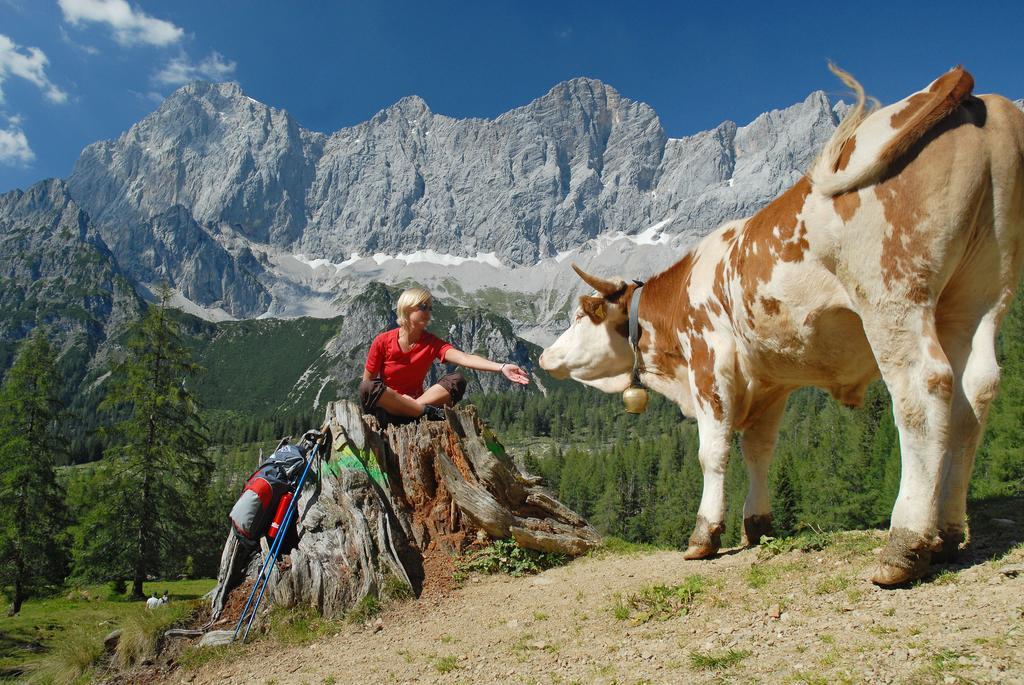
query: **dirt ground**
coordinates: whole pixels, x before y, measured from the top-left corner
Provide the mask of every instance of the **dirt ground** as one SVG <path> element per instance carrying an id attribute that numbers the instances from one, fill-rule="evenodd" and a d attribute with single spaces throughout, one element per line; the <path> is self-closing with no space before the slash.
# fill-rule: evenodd
<path id="1" fill-rule="evenodd" d="M 791 551 L 766 559 L 757 549 L 730 551 L 711 561 L 686 562 L 678 551 L 594 555 L 532 577 L 474 576 L 448 595 L 396 604 L 367 626 L 340 624 L 336 634 L 304 647 L 270 647 L 264 640 L 196 670 L 174 672 L 169 682 L 202 684 L 243 683 L 360 683 L 556 683 L 606 684 L 718 682 L 763 683 L 1024 683 L 1024 547 L 1021 530 L 1024 518 L 1017 503 L 983 521 L 989 536 L 975 541 L 961 564 L 942 567 L 928 580 L 906 588 L 884 591 L 868 582 L 875 553 L 885 540 L 882 532 L 845 533 L 823 551 Z M 687 610 L 643 622 L 629 602 L 654 585 L 678 586 L 697 574 L 704 582 Z"/>

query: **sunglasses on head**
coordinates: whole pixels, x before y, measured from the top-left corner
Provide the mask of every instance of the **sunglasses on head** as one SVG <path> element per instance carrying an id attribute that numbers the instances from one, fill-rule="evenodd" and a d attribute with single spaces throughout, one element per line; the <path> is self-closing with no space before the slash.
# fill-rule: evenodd
<path id="1" fill-rule="evenodd" d="M 432 303 L 428 302 L 423 302 L 425 303 L 421 303 L 416 307 L 419 311 L 432 312 Z"/>

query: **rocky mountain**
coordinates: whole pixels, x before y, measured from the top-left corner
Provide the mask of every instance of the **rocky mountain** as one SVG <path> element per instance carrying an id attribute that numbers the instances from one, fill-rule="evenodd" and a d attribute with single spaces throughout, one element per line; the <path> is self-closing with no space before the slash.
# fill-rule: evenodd
<path id="1" fill-rule="evenodd" d="M 590 78 L 562 83 L 533 102 L 495 118 L 459 120 L 433 113 L 420 98 L 405 98 L 362 124 L 327 135 L 303 129 L 289 114 L 249 99 L 236 84 L 193 83 L 181 89 L 118 139 L 88 145 L 67 181 L 51 180 L 0 197 L 0 369 L 8 366 L 14 345 L 41 322 L 52 329 L 77 382 L 87 389 L 101 376 L 118 335 L 163 281 L 175 289 L 174 305 L 207 321 L 312 316 L 336 321 L 340 330 L 314 334 L 273 384 L 283 406 L 311 401 L 317 394 L 352 386 L 370 338 L 387 324 L 395 290 L 414 282 L 431 288 L 451 314 L 438 310 L 434 327 L 460 347 L 526 363 L 536 351 L 526 340 L 545 344 L 560 327 L 583 285 L 568 268 L 571 260 L 598 274 L 644 278 L 674 262 L 686 247 L 727 219 L 751 214 L 799 178 L 846 109 L 819 92 L 786 109 L 767 112 L 743 127 L 730 122 L 686 138 L 668 139 L 653 110 Z M 261 357 L 256 341 L 302 336 L 311 323 L 212 325 L 197 338 L 197 349 L 218 350 L 220 367 L 239 356 L 264 361 L 236 369 L 240 375 L 263 374 L 275 358 Z M 484 373 L 481 388 L 495 381 Z"/>
<path id="2" fill-rule="evenodd" d="M 657 247 L 659 266 L 670 264 L 681 246 L 731 218 L 750 214 L 798 178 L 837 124 L 837 111 L 821 91 L 788 109 L 768 112 L 744 127 L 730 122 L 687 138 L 669 139 L 650 106 L 624 98 L 611 86 L 584 77 L 559 84 L 539 99 L 492 119 L 457 119 L 433 113 L 421 98 L 407 97 L 361 124 L 326 135 L 301 128 L 288 113 L 253 101 L 235 84 L 191 83 L 116 140 L 96 143 L 85 148 L 68 181 L 70 193 L 90 215 L 126 271 L 142 284 L 165 278 L 207 318 L 339 314 L 336 297 L 370 280 L 418 280 L 437 286 L 450 276 L 470 299 L 489 286 L 545 300 L 535 286 L 550 281 L 550 292 L 565 290 L 566 254 L 588 264 L 609 246 L 619 262 L 637 252 L 640 265 L 652 264 L 644 245 Z M 515 320 L 517 328 L 542 327 L 565 308 L 564 296 L 529 321 Z"/>
<path id="3" fill-rule="evenodd" d="M 145 304 L 135 288 L 151 299 L 145 283 L 137 280 L 140 273 L 160 281 L 173 268 L 180 268 L 179 299 L 219 287 L 232 275 L 230 262 L 224 270 L 200 262 L 215 253 L 202 249 L 211 239 L 179 205 L 146 221 L 147 236 L 153 239 L 146 250 L 134 251 L 120 242 L 129 269 L 125 269 L 87 214 L 71 198 L 63 180 L 45 180 L 28 189 L 0 195 L 0 378 L 10 365 L 17 345 L 40 325 L 57 347 L 65 385 L 62 393 L 75 419 L 69 439 L 74 459 L 86 458 L 95 448 L 96 405 L 102 398 L 112 362 L 121 357 L 127 327 L 140 318 Z M 336 305 L 341 314 L 331 319 L 280 319 L 210 322 L 184 314 L 179 315 L 186 337 L 205 371 L 192 383 L 205 408 L 238 412 L 255 417 L 305 412 L 339 397 L 353 396 L 372 336 L 394 323 L 393 305 L 398 293 L 374 282 Z M 433 329 L 459 347 L 531 366 L 539 350 L 514 335 L 512 324 L 491 312 L 439 304 Z M 497 390 L 503 381 L 492 374 L 471 375 L 470 391 Z"/>
<path id="4" fill-rule="evenodd" d="M 78 205 L 70 198 L 64 181 L 52 179 L 38 183 L 25 191 L 16 190 L 0 196 L 0 370 L 9 367 L 15 345 L 37 326 L 43 325 L 52 331 L 59 344 L 65 371 L 71 374 L 75 382 L 80 381 L 93 365 L 105 342 L 121 333 L 127 324 L 138 317 L 143 304 L 101 236 Z"/>

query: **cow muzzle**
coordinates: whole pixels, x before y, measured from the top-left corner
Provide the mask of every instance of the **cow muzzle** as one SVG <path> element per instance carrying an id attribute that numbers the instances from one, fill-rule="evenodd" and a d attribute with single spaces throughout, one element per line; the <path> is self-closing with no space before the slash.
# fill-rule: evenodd
<path id="1" fill-rule="evenodd" d="M 568 368 L 564 364 L 564 360 L 558 359 L 558 355 L 551 354 L 550 350 L 545 350 L 538 360 L 539 366 L 553 377 L 559 380 L 563 380 L 569 377 L 570 373 Z"/>

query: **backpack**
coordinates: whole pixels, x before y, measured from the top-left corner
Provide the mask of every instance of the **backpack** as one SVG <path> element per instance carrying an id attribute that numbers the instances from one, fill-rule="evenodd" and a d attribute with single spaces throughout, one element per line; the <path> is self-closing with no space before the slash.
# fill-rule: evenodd
<path id="1" fill-rule="evenodd" d="M 300 473 L 305 465 L 305 457 L 306 451 L 297 446 L 286 444 L 279 447 L 248 479 L 241 495 L 231 510 L 229 517 L 236 535 L 244 543 L 253 544 L 266 534 L 281 498 L 286 493 L 291 492 Z"/>

